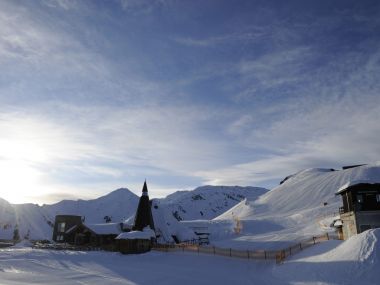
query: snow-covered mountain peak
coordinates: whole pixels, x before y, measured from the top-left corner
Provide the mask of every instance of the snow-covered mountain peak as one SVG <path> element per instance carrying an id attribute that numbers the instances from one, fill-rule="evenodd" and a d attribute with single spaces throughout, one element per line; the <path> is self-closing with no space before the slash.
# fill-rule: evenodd
<path id="1" fill-rule="evenodd" d="M 171 211 L 172 215 L 178 220 L 187 220 L 212 219 L 218 216 L 238 203 L 248 197 L 253 200 L 270 190 L 264 188 L 256 187 L 226 186 L 215 186 L 205 185 L 197 188 L 191 191 L 178 191 L 161 200 L 161 204 L 165 205 L 168 211 Z"/>

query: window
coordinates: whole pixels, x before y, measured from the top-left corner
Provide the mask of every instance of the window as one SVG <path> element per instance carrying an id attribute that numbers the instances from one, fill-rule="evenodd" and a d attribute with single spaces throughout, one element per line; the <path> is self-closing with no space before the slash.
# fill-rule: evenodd
<path id="1" fill-rule="evenodd" d="M 359 203 L 363 203 L 363 195 L 362 194 L 358 194 L 357 196 L 356 194 L 357 202 Z"/>
<path id="2" fill-rule="evenodd" d="M 59 241 L 63 241 L 64 238 L 63 235 L 57 235 L 57 236 L 56 240 Z"/>
<path id="3" fill-rule="evenodd" d="M 380 194 L 376 194 L 376 200 L 379 204 L 380 202 Z"/>
<path id="4" fill-rule="evenodd" d="M 58 224 L 58 232 L 61 233 L 65 232 L 65 224 L 67 223 L 64 222 L 62 222 Z"/>

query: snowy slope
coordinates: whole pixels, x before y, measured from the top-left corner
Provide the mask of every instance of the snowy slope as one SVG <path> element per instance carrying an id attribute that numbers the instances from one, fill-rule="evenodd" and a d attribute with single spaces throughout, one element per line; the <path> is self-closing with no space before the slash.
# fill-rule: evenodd
<path id="1" fill-rule="evenodd" d="M 233 246 L 239 248 L 258 248 L 262 247 L 273 248 L 280 248 L 292 244 L 295 240 L 320 234 L 326 230 L 326 226 L 336 213 L 341 205 L 341 197 L 334 194 L 343 186 L 354 181 L 365 181 L 374 183 L 380 181 L 380 165 L 368 165 L 344 170 L 332 171 L 328 169 L 308 169 L 293 175 L 283 183 L 252 202 L 249 198 L 216 218 L 215 221 L 230 221 L 230 225 L 224 223 L 225 228 L 218 229 L 220 231 L 231 232 L 232 227 L 236 225 L 236 219 L 239 219 L 242 225 L 241 235 L 226 236 L 224 240 L 218 240 L 214 243 L 220 246 Z"/>
<path id="2" fill-rule="evenodd" d="M 294 284 L 300 282 L 311 284 L 379 284 L 379 278 L 378 271 L 380 267 L 380 229 L 369 230 L 351 238 L 344 242 L 330 241 L 308 249 L 295 256 L 284 264 L 273 271 L 273 277 L 279 280 L 293 280 Z"/>
<path id="3" fill-rule="evenodd" d="M 270 190 L 258 187 L 221 186 L 202 186 L 190 191 L 178 191 L 161 200 L 161 203 L 179 221 L 184 220 L 213 219 L 240 202 L 246 198 L 253 200 L 257 199 L 261 195 Z"/>

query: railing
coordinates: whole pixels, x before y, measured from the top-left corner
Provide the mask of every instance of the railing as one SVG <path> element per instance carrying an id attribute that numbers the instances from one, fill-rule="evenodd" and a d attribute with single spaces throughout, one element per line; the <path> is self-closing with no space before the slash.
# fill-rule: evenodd
<path id="1" fill-rule="evenodd" d="M 212 246 L 201 246 L 193 244 L 192 245 L 186 244 L 158 244 L 154 245 L 152 249 L 157 251 L 170 252 L 177 251 L 199 253 L 231 257 L 242 258 L 250 260 L 276 260 L 276 263 L 282 263 L 286 258 L 299 252 L 304 249 L 314 245 L 323 241 L 326 241 L 330 239 L 330 237 L 327 232 L 326 234 L 320 236 L 316 236 L 306 240 L 301 241 L 295 245 L 279 250 L 237 250 L 230 248 L 223 248 Z"/>

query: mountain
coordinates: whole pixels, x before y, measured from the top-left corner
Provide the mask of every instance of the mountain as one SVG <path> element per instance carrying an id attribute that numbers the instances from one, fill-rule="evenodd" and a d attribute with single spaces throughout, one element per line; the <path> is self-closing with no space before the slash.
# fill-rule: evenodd
<path id="1" fill-rule="evenodd" d="M 104 196 L 91 200 L 64 200 L 55 204 L 39 206 L 32 204 L 21 204 L 13 205 L 4 200 L 0 199 L 0 239 L 12 239 L 16 224 L 21 238 L 27 236 L 32 239 L 51 239 L 52 233 L 52 228 L 55 216 L 60 214 L 75 215 L 79 215 L 85 218 L 85 223 L 104 223 L 106 216 L 110 217 L 112 222 L 119 222 L 127 220 L 129 223 L 133 222 L 133 218 L 138 204 L 139 197 L 124 187 L 114 191 Z M 166 240 L 171 241 L 171 235 L 192 237 L 189 231 L 178 223 L 178 220 L 187 219 L 210 219 L 222 213 L 235 205 L 246 197 L 255 198 L 269 190 L 262 188 L 248 187 L 204 186 L 191 191 L 179 191 L 163 199 L 153 199 L 156 206 L 159 205 L 159 209 L 153 208 L 155 222 L 161 231 Z"/>
<path id="2" fill-rule="evenodd" d="M 138 203 L 139 197 L 126 188 L 120 188 L 104 196 L 90 200 L 79 200 L 75 201 L 71 200 L 64 200 L 52 205 L 43 205 L 42 207 L 44 212 L 53 220 L 56 215 L 63 214 L 78 215 L 84 217 L 87 223 L 101 223 L 105 222 L 104 217 L 106 216 L 110 217 L 112 222 L 118 222 L 123 221 L 135 213 Z"/>
<path id="3" fill-rule="evenodd" d="M 200 219 L 209 220 L 218 216 L 234 206 L 246 198 L 254 200 L 269 191 L 268 189 L 257 187 L 224 186 L 223 186 L 207 186 L 199 187 L 191 191 L 178 191 L 161 200 L 160 202 L 178 221 L 185 220 L 196 220 Z"/>
<path id="4" fill-rule="evenodd" d="M 13 205 L 0 198 L 0 239 L 12 239 L 14 232 L 17 226 L 21 238 L 28 236 L 31 239 L 51 239 L 54 220 L 56 215 L 62 214 L 73 215 L 78 215 L 85 217 L 85 221 L 89 223 L 105 223 L 104 216 L 110 217 L 113 222 L 117 222 L 122 221 L 134 214 L 136 210 L 139 197 L 124 187 L 114 191 L 104 196 L 91 200 L 79 200 L 75 201 L 71 200 L 64 200 L 55 204 L 39 206 L 34 204 L 17 204 Z"/>
<path id="5" fill-rule="evenodd" d="M 189 240 L 197 238 L 191 230 L 183 223 L 179 221 L 192 220 L 209 220 L 219 215 L 237 204 L 244 199 L 249 198 L 253 200 L 257 198 L 268 191 L 268 189 L 256 187 L 224 186 L 202 186 L 190 191 L 178 191 L 162 199 L 152 199 L 152 212 L 154 219 L 156 229 L 162 237 L 162 241 L 167 242 L 173 242 L 172 236 L 176 236 L 180 240 Z"/>

